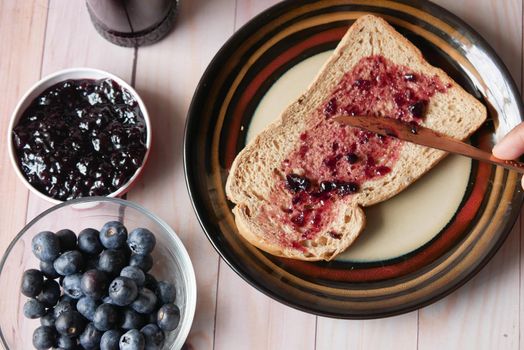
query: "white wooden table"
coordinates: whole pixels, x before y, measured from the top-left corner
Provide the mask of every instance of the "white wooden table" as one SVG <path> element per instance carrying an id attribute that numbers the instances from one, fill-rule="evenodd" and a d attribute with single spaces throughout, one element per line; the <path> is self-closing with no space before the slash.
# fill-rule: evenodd
<path id="1" fill-rule="evenodd" d="M 210 60 L 224 42 L 245 22 L 277 1 L 269 0 L 180 0 L 179 20 L 174 31 L 165 39 L 157 44 L 136 50 L 118 47 L 107 42 L 97 34 L 90 23 L 83 0 L 0 0 L 0 253 L 4 252 L 10 241 L 25 224 L 50 205 L 28 192 L 15 175 L 9 162 L 5 137 L 10 116 L 17 101 L 28 88 L 41 77 L 60 69 L 81 66 L 100 68 L 115 73 L 133 84 L 145 100 L 153 121 L 154 149 L 143 177 L 127 198 L 148 208 L 168 222 L 177 232 L 188 249 L 195 267 L 198 285 L 198 302 L 194 324 L 186 344 L 187 349 L 447 349 L 524 349 L 524 277 L 524 260 L 520 257 L 523 244 L 520 218 L 505 244 L 490 263 L 474 278 L 463 287 L 446 298 L 426 308 L 393 318 L 365 321 L 337 320 L 306 314 L 275 302 L 247 284 L 222 261 L 207 240 L 194 215 L 185 186 L 182 163 L 183 130 L 189 103 L 197 83 Z M 464 19 L 485 37 L 499 54 L 520 87 L 523 61 L 523 0 L 437 0 L 436 2 Z"/>

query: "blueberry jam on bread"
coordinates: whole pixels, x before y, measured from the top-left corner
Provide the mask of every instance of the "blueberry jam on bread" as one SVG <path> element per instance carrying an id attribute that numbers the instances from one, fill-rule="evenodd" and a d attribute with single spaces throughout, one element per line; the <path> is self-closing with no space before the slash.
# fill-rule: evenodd
<path id="1" fill-rule="evenodd" d="M 417 49 L 383 20 L 367 14 L 357 20 L 342 39 L 337 48 L 307 91 L 284 111 L 280 118 L 255 138 L 237 157 L 232 166 L 226 186 L 227 197 L 237 205 L 233 210 L 239 233 L 250 242 L 261 249 L 275 255 L 304 260 L 331 260 L 348 247 L 365 227 L 365 216 L 362 208 L 388 199 L 407 187 L 444 157 L 446 153 L 336 123 L 332 117 L 336 115 L 361 115 L 391 117 L 411 124 L 415 130 L 419 124 L 459 139 L 465 139 L 480 126 L 486 117 L 485 107 L 467 93 L 442 71 L 428 64 Z"/>
<path id="2" fill-rule="evenodd" d="M 292 245 L 303 239 L 312 239 L 330 217 L 326 202 L 357 192 L 360 183 L 373 178 L 383 176 L 390 172 L 397 159 L 400 141 L 395 138 L 382 136 L 355 128 L 345 127 L 329 120 L 334 114 L 388 116 L 408 122 L 418 123 L 423 116 L 423 106 L 427 105 L 429 99 L 436 92 L 445 92 L 446 88 L 437 76 L 429 77 L 422 74 L 411 73 L 409 68 L 396 65 L 382 56 L 373 56 L 362 59 L 350 72 L 347 72 L 327 101 L 315 112 L 316 116 L 310 119 L 312 124 L 307 132 L 301 134 L 293 152 L 284 160 L 280 170 L 286 177 L 283 186 L 291 190 L 291 198 L 282 196 L 278 190 L 268 215 L 280 218 L 283 222 L 294 225 L 295 230 L 300 236 L 288 236 L 282 243 Z M 311 185 L 300 191 L 294 190 L 289 184 L 294 177 L 298 177 Z M 301 177 L 294 173 L 298 168 L 301 173 L 308 174 Z"/>

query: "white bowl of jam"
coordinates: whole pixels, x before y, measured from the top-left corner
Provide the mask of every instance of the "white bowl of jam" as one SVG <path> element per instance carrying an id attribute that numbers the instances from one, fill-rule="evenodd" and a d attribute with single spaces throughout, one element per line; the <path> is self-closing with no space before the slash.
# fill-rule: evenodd
<path id="1" fill-rule="evenodd" d="M 118 197 L 126 193 L 141 173 L 149 154 L 151 143 L 151 128 L 147 110 L 141 98 L 133 88 L 122 79 L 112 74 L 101 70 L 88 68 L 74 68 L 59 71 L 44 78 L 31 87 L 22 98 L 12 114 L 7 137 L 10 157 L 16 174 L 33 193 L 53 203 L 58 203 L 80 197 L 97 196 Z"/>

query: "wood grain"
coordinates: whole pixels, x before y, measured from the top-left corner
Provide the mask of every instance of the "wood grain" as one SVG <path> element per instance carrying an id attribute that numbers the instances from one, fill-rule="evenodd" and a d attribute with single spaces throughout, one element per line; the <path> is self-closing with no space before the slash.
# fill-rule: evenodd
<path id="1" fill-rule="evenodd" d="M 42 76 L 63 68 L 86 66 L 108 70 L 135 84 L 147 104 L 153 123 L 153 153 L 143 177 L 127 198 L 143 205 L 167 221 L 177 232 L 187 247 L 195 267 L 199 291 L 196 317 L 186 347 L 190 349 L 499 349 L 523 349 L 520 335 L 524 330 L 524 282 L 520 274 L 524 271 L 522 224 L 520 220 L 499 252 L 480 274 L 455 293 L 435 304 L 415 312 L 392 318 L 364 321 L 345 321 L 312 316 L 285 306 L 267 297 L 246 283 L 220 259 L 207 240 L 194 215 L 185 186 L 182 164 L 182 144 L 184 124 L 191 97 L 203 72 L 214 55 L 231 34 L 251 18 L 277 2 L 277 0 L 203 0 L 181 1 L 177 25 L 169 36 L 157 44 L 135 50 L 112 45 L 99 36 L 90 24 L 84 1 L 38 0 L 0 0 L 0 40 L 2 51 L 0 58 L 0 135 L 6 135 L 9 117 L 21 95 Z M 521 84 L 524 60 L 522 53 L 522 0 L 439 0 L 435 2 L 461 17 L 483 35 L 505 62 L 517 83 Z M 51 205 L 28 193 L 11 168 L 6 147 L 3 142 L 0 146 L 0 254 L 4 250 L 24 223 Z"/>
<path id="2" fill-rule="evenodd" d="M 0 221 L 0 253 L 4 251 L 11 240 L 25 224 L 28 192 L 15 173 L 9 159 L 5 140 L 11 115 L 18 101 L 22 96 L 39 78 L 46 25 L 48 2 L 44 0 L 36 0 L 32 1 L 0 1 L 0 39 L 2 54 L 0 54 L 0 138 L 1 142 L 0 163 L 1 174 L 0 179 Z"/>
<path id="3" fill-rule="evenodd" d="M 41 63 L 46 25 L 48 0 L 35 0 L 33 1 L 0 1 L 0 46 L 2 51 L 0 58 L 0 173 L 0 251 L 2 255 L 15 235 L 24 227 L 27 207 L 28 190 L 17 177 L 8 157 L 6 137 L 11 116 L 19 99 L 38 79 L 40 75 Z M 15 299 L 8 296 L 14 296 L 18 289 L 15 287 L 9 290 L 0 290 L 0 313 L 4 321 L 6 317 L 14 317 L 8 304 Z M 18 280 L 15 276 L 11 279 L 12 273 L 7 272 L 4 276 L 8 280 Z M 21 323 L 19 328 L 24 329 L 25 323 Z"/>
<path id="4" fill-rule="evenodd" d="M 311 350 L 315 349 L 315 329 L 316 317 L 293 309 L 277 302 L 267 297 L 249 285 L 227 266 L 222 262 L 220 273 L 216 328 L 216 338 L 215 349 L 219 350 L 232 349 L 250 349 L 254 350 L 271 349 L 279 350 L 296 349 Z"/>
<path id="5" fill-rule="evenodd" d="M 197 1 L 181 1 L 177 25 L 169 36 L 157 44 L 139 49 L 138 53 L 136 75 L 136 88 L 144 99 L 152 119 L 153 139 L 151 157 L 141 180 L 127 198 L 143 205 L 157 214 L 171 225 L 181 238 L 188 250 L 194 266 L 198 284 L 197 307 L 192 330 L 187 342 L 187 347 L 194 349 L 212 349 L 214 345 L 215 314 L 218 265 L 218 256 L 210 244 L 197 221 L 188 196 L 183 173 L 183 135 L 186 116 L 192 96 L 198 82 L 209 62 L 220 47 L 233 32 L 234 10 L 235 2 L 230 0 L 211 1 L 199 0 Z"/>
<path id="6" fill-rule="evenodd" d="M 133 65 L 134 49 L 120 47 L 110 43 L 98 35 L 91 23 L 87 12 L 85 2 L 81 1 L 71 1 L 51 0 L 49 6 L 49 13 L 42 65 L 42 77 L 62 69 L 77 67 L 88 67 L 101 69 L 116 74 L 126 81 L 131 82 L 131 78 Z M 27 215 L 27 222 L 39 214 L 53 205 L 30 193 L 28 204 Z M 66 31 L 64 28 L 64 23 L 68 23 Z"/>
<path id="7" fill-rule="evenodd" d="M 228 349 L 314 349 L 315 344 L 316 322 L 316 316 L 306 314 L 280 304 L 259 292 L 247 284 L 221 260 L 220 267 L 215 342 L 217 350 Z M 237 1 L 235 24 L 236 30 L 254 16 L 278 1 L 272 0 L 257 1 Z"/>
<path id="8" fill-rule="evenodd" d="M 450 296 L 433 305 L 419 311 L 419 348 L 424 349 L 516 349 L 520 347 L 519 340 L 519 268 L 520 218 L 514 230 L 502 248 L 488 265 L 472 280 Z M 446 0 L 437 2 L 450 10 L 470 24 L 483 35 L 494 48 L 508 67 L 516 81 L 520 86 L 522 47 L 522 0 L 503 1 L 459 1 Z"/>
<path id="9" fill-rule="evenodd" d="M 460 1 L 452 0 L 436 0 L 435 3 L 445 8 L 459 17 L 481 34 L 500 57 L 507 67 L 518 85 L 520 86 L 521 78 L 522 34 L 523 21 L 522 18 L 522 0 L 464 0 Z"/>
<path id="10" fill-rule="evenodd" d="M 43 77 L 61 69 L 77 67 L 85 67 L 96 68 L 108 71 L 120 77 L 128 82 L 131 82 L 134 49 L 120 47 L 112 44 L 101 37 L 96 31 L 90 21 L 86 6 L 85 1 L 72 1 L 50 0 L 49 14 L 42 70 Z"/>
<path id="11" fill-rule="evenodd" d="M 504 245 L 493 259 L 479 274 L 453 294 L 435 304 L 419 311 L 419 348 L 427 349 L 519 349 L 519 232 L 520 226 L 518 222 L 515 228 Z"/>
<path id="12" fill-rule="evenodd" d="M 263 11 L 280 2 L 277 0 L 237 0 L 236 8 L 235 25 L 235 30 L 237 30 L 241 27 L 251 19 Z"/>
<path id="13" fill-rule="evenodd" d="M 317 338 L 317 350 L 324 349 L 360 349 L 364 350 L 369 349 L 417 349 L 417 312 L 412 312 L 407 314 L 385 319 L 356 321 L 348 320 L 336 320 L 327 318 L 319 317 L 318 321 Z"/>

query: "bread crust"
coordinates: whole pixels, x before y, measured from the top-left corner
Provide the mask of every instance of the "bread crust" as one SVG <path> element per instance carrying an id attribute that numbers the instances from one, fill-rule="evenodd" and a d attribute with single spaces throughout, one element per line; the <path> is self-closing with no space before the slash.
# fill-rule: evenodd
<path id="1" fill-rule="evenodd" d="M 337 201 L 337 208 L 333 222 L 338 224 L 337 229 L 343 236 L 339 239 L 331 239 L 327 232 L 321 232 L 315 240 L 303 250 L 282 246 L 267 233 L 266 223 L 258 222 L 254 213 L 259 212 L 269 201 L 268 195 L 272 184 L 270 178 L 266 179 L 263 174 L 270 174 L 291 150 L 300 133 L 306 129 L 306 118 L 311 112 L 320 106 L 343 76 L 361 58 L 376 54 L 380 54 L 400 65 L 406 66 L 425 75 L 436 75 L 445 84 L 452 86 L 446 93 L 437 93 L 431 99 L 422 125 L 458 139 L 468 138 L 486 119 L 485 107 L 460 87 L 443 71 L 430 65 L 424 59 L 422 54 L 417 48 L 382 19 L 371 15 L 364 15 L 351 26 L 305 93 L 285 109 L 279 118 L 268 126 L 239 153 L 232 164 L 226 184 L 226 195 L 236 205 L 233 211 L 239 234 L 252 244 L 273 255 L 309 261 L 331 260 L 353 243 L 365 226 L 365 215 L 362 208 L 384 201 L 399 193 L 439 162 L 445 156 L 445 152 L 404 142 L 395 166 L 389 174 L 365 182 L 359 192 L 346 199 Z M 274 140 L 291 140 L 291 142 L 279 142 L 277 150 L 274 146 Z M 369 39 L 369 45 L 364 44 Z"/>

